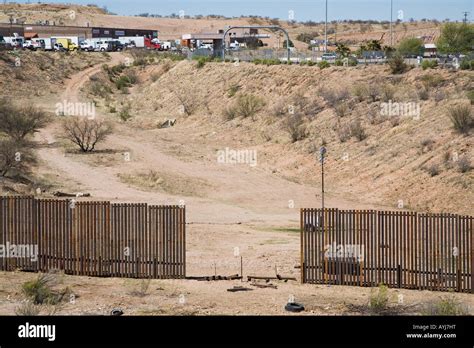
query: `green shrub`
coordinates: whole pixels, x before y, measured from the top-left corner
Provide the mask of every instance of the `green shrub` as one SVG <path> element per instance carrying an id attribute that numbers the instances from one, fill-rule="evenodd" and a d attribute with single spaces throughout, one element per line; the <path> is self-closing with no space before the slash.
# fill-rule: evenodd
<path id="1" fill-rule="evenodd" d="M 200 57 L 197 61 L 196 67 L 199 69 L 203 68 L 205 65 L 207 60 L 204 57 Z"/>
<path id="2" fill-rule="evenodd" d="M 423 60 L 422 64 L 421 65 L 423 70 L 432 69 L 436 68 L 438 65 L 438 64 L 437 60 Z"/>
<path id="3" fill-rule="evenodd" d="M 121 120 L 125 122 L 132 118 L 131 111 L 131 106 L 128 102 L 127 104 L 123 106 L 118 115 Z"/>
<path id="4" fill-rule="evenodd" d="M 318 67 L 322 70 L 322 69 L 329 68 L 330 66 L 329 62 L 325 61 L 322 61 L 318 63 Z"/>
<path id="5" fill-rule="evenodd" d="M 41 309 L 39 305 L 35 305 L 32 301 L 28 300 L 24 302 L 19 306 L 19 307 L 15 309 L 15 314 L 19 316 L 36 316 L 40 315 Z"/>
<path id="6" fill-rule="evenodd" d="M 350 126 L 350 130 L 351 136 L 355 136 L 358 141 L 361 141 L 367 138 L 367 135 L 364 128 L 359 120 L 355 120 L 357 121 L 352 122 Z"/>
<path id="7" fill-rule="evenodd" d="M 426 314 L 430 315 L 445 316 L 449 316 L 466 315 L 468 314 L 468 310 L 463 304 L 456 300 L 454 296 L 447 296 L 442 298 L 437 302 L 429 304 L 428 310 Z"/>
<path id="8" fill-rule="evenodd" d="M 473 120 L 471 108 L 468 106 L 457 106 L 449 110 L 449 115 L 453 125 L 453 128 L 459 133 L 464 134 L 468 134 L 470 130 L 473 126 Z"/>
<path id="9" fill-rule="evenodd" d="M 131 81 L 129 77 L 127 76 L 120 76 L 115 82 L 116 88 L 119 90 L 123 90 L 131 85 Z"/>
<path id="10" fill-rule="evenodd" d="M 370 310 L 376 313 L 380 312 L 386 309 L 387 308 L 389 299 L 388 294 L 388 288 L 385 284 L 380 284 L 378 288 L 378 291 L 376 292 L 372 289 L 370 297 L 369 304 Z"/>
<path id="11" fill-rule="evenodd" d="M 398 54 L 394 55 L 388 60 L 388 64 L 390 68 L 392 74 L 402 74 L 408 70 L 408 68 L 407 63 L 406 65 L 402 56 Z"/>
<path id="12" fill-rule="evenodd" d="M 463 70 L 474 70 L 474 60 L 463 59 L 460 64 L 460 68 Z"/>
<path id="13" fill-rule="evenodd" d="M 49 274 L 40 274 L 36 279 L 25 283 L 22 286 L 22 290 L 25 296 L 31 300 L 35 304 L 56 304 L 60 302 L 60 298 L 57 293 L 53 291 L 51 287 L 54 282 L 54 277 Z"/>
<path id="14" fill-rule="evenodd" d="M 474 105 L 474 90 L 469 91 L 467 93 L 467 97 L 470 101 L 471 105 Z"/>
<path id="15" fill-rule="evenodd" d="M 290 136 L 293 143 L 299 141 L 303 139 L 307 136 L 307 131 L 302 115 L 298 113 L 291 115 L 287 118 L 285 123 L 285 127 Z"/>
<path id="16" fill-rule="evenodd" d="M 227 120 L 231 120 L 237 117 L 244 117 L 242 118 L 253 117 L 259 111 L 264 107 L 265 103 L 260 97 L 255 96 L 251 94 L 244 94 L 239 96 L 233 106 L 227 107 L 224 111 L 224 118 Z"/>
<path id="17" fill-rule="evenodd" d="M 236 95 L 236 93 L 240 90 L 240 86 L 238 85 L 232 85 L 228 90 L 228 94 L 227 92 L 228 97 L 232 98 L 232 97 Z"/>
<path id="18" fill-rule="evenodd" d="M 237 115 L 245 118 L 249 117 L 253 117 L 256 113 L 262 109 L 265 103 L 261 98 L 251 94 L 244 94 L 239 96 L 236 103 L 236 107 Z"/>
<path id="19" fill-rule="evenodd" d="M 343 66 L 344 64 L 342 60 L 338 59 L 335 61 L 335 66 Z"/>

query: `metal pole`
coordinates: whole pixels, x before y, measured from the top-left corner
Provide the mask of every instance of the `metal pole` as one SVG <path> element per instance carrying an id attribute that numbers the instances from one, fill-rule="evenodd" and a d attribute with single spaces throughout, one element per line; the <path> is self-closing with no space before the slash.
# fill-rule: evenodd
<path id="1" fill-rule="evenodd" d="M 328 13 L 328 0 L 326 0 L 325 18 L 325 53 L 327 53 L 327 43 L 328 39 L 327 32 Z"/>
<path id="2" fill-rule="evenodd" d="M 390 23 L 390 46 L 393 47 L 393 0 L 391 0 L 391 6 Z"/>

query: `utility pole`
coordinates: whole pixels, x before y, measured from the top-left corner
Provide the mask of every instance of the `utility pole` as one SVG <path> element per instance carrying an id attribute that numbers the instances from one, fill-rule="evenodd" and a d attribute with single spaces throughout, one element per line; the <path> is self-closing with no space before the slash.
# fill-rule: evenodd
<path id="1" fill-rule="evenodd" d="M 468 18 L 467 20 L 469 13 L 470 12 L 463 12 L 464 16 L 463 22 L 466 24 L 468 23 Z"/>
<path id="2" fill-rule="evenodd" d="M 390 23 L 390 46 L 393 47 L 393 0 L 391 0 Z"/>
<path id="3" fill-rule="evenodd" d="M 327 53 L 328 39 L 327 31 L 328 19 L 328 0 L 326 0 L 325 18 L 325 53 Z"/>
<path id="4" fill-rule="evenodd" d="M 325 192 L 324 185 L 324 162 L 327 151 L 327 150 L 323 145 L 320 149 L 320 160 L 321 164 L 322 184 L 322 208 L 324 211 L 324 196 Z"/>
<path id="5" fill-rule="evenodd" d="M 327 151 L 325 147 L 323 145 L 320 149 L 320 153 L 321 171 L 322 178 L 321 189 L 321 207 L 322 205 L 321 212 L 322 210 L 321 217 L 320 225 L 321 227 L 321 231 L 324 232 L 324 217 L 325 213 L 324 211 L 325 207 L 324 196 L 325 192 L 324 183 L 324 164 L 325 156 Z"/>

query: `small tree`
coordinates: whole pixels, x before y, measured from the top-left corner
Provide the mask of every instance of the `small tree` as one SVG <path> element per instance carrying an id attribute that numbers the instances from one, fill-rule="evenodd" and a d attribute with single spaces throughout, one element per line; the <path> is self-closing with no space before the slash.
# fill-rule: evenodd
<path id="1" fill-rule="evenodd" d="M 449 115 L 453 125 L 453 128 L 459 133 L 464 134 L 468 134 L 470 130 L 474 125 L 474 121 L 471 110 L 470 106 L 460 105 L 462 106 L 457 106 L 449 110 Z"/>
<path id="2" fill-rule="evenodd" d="M 350 48 L 346 45 L 342 43 L 338 43 L 337 45 L 336 43 L 336 52 L 339 56 L 343 57 L 347 57 L 350 53 L 351 52 Z"/>
<path id="3" fill-rule="evenodd" d="M 398 52 L 403 56 L 412 56 L 414 55 L 419 56 L 423 55 L 424 47 L 423 42 L 421 39 L 415 38 L 408 38 L 401 41 L 398 48 Z"/>
<path id="4" fill-rule="evenodd" d="M 66 120 L 63 125 L 63 130 L 64 128 L 66 138 L 78 146 L 82 152 L 92 152 L 97 144 L 105 140 L 107 136 L 111 134 L 113 128 L 109 124 L 102 120 L 90 119 L 78 117 L 73 117 Z"/>
<path id="5" fill-rule="evenodd" d="M 23 140 L 26 136 L 31 135 L 48 124 L 49 118 L 45 113 L 32 107 L 23 107 L 19 108 L 14 106 L 3 100 L 0 103 L 0 133 L 3 133 L 8 136 L 17 141 Z"/>
<path id="6" fill-rule="evenodd" d="M 407 71 L 408 67 L 403 58 L 401 55 L 398 54 L 393 56 L 389 59 L 388 63 L 390 67 L 392 75 L 393 74 L 402 74 Z"/>
<path id="7" fill-rule="evenodd" d="M 13 139 L 0 139 L 0 177 L 4 177 L 14 172 L 27 172 L 31 164 L 35 163 L 35 159 L 31 151 L 31 148 L 24 142 L 19 142 Z"/>
<path id="8" fill-rule="evenodd" d="M 471 51 L 474 45 L 474 25 L 465 23 L 447 23 L 442 27 L 441 35 L 437 42 L 437 46 L 439 51 L 446 54 L 467 53 Z"/>

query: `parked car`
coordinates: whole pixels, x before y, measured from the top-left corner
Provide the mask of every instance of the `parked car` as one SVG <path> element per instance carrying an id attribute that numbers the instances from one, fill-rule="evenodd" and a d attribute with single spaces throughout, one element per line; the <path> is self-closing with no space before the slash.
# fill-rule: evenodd
<path id="1" fill-rule="evenodd" d="M 110 41 L 97 41 L 95 49 L 95 51 L 106 52 L 108 52 L 112 50 L 112 45 L 108 42 Z"/>

